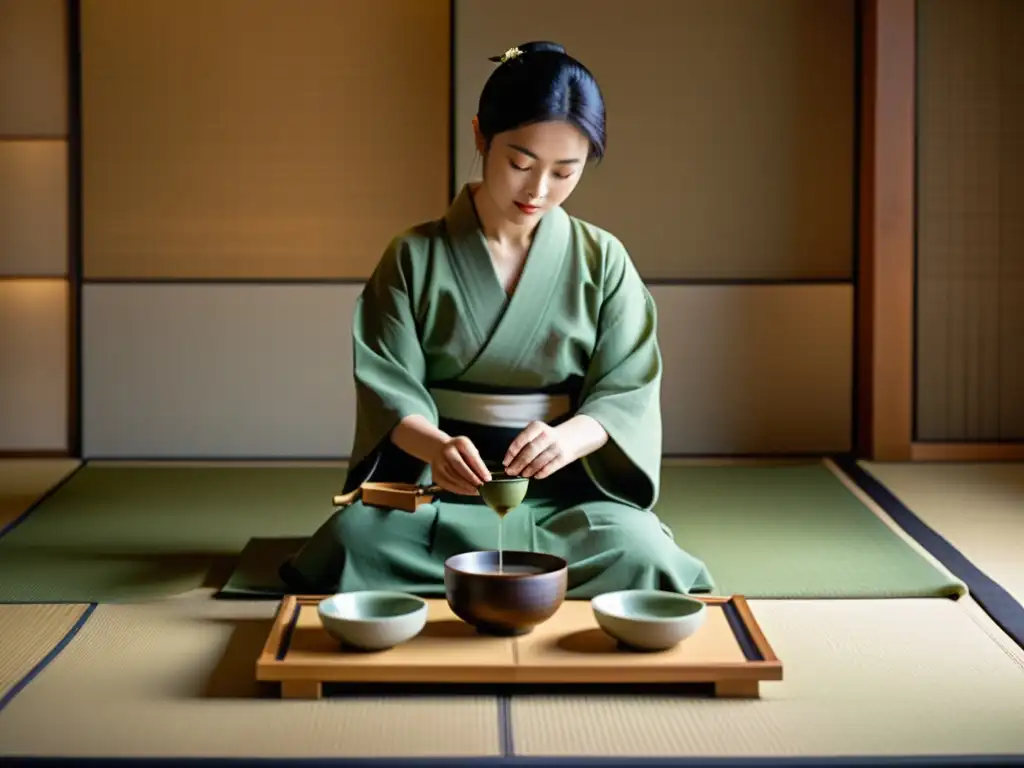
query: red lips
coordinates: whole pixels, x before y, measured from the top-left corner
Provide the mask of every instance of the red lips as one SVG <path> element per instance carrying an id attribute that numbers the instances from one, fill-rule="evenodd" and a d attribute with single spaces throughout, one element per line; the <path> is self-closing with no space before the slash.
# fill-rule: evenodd
<path id="1" fill-rule="evenodd" d="M 540 209 L 536 206 L 532 206 L 526 205 L 516 202 L 516 206 L 522 211 L 526 214 L 532 214 L 538 211 Z"/>

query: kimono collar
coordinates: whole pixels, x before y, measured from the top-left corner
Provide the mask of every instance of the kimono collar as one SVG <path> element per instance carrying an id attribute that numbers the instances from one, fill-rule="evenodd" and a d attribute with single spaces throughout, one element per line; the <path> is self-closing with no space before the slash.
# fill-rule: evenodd
<path id="1" fill-rule="evenodd" d="M 463 376 L 482 376 L 484 380 L 504 381 L 515 368 L 515 359 L 525 354 L 524 340 L 533 342 L 528 331 L 538 325 L 555 298 L 555 293 L 564 282 L 563 272 L 571 249 L 571 220 L 560 206 L 546 213 L 537 227 L 517 286 L 512 295 L 507 295 L 496 271 L 467 184 L 453 202 L 445 218 L 446 235 L 451 247 L 451 270 L 466 307 L 465 323 L 474 330 L 477 343 L 486 350 Z"/>

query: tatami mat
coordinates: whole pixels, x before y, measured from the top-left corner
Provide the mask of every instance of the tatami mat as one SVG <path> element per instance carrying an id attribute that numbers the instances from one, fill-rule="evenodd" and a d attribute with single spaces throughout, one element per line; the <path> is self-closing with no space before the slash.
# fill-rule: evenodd
<path id="1" fill-rule="evenodd" d="M 1024 495 L 1024 463 L 890 463 L 860 462 L 861 466 L 883 484 L 918 517 L 956 547 L 981 570 L 996 581 L 1019 602 L 1024 603 Z"/>
<path id="2" fill-rule="evenodd" d="M 276 605 L 272 602 L 217 601 L 204 591 L 141 605 L 100 605 L 70 645 L 8 705 L 0 718 L 0 753 L 10 755 L 91 756 L 330 756 L 335 757 L 476 756 L 497 754 L 500 747 L 496 698 L 378 697 L 300 701 L 277 699 L 254 683 L 254 662 L 265 640 Z"/>
<path id="3" fill-rule="evenodd" d="M 38 605 L 19 605 L 1 604 L 0 609 L 0 708 L 13 689 L 61 642 L 87 609 L 85 605 L 62 604 Z"/>
<path id="4" fill-rule="evenodd" d="M 233 597 L 269 597 L 283 592 L 275 566 L 331 515 L 330 499 L 345 475 L 334 467 L 266 467 L 95 466 L 91 463 L 0 541 L 0 602 L 134 603 L 219 584 L 221 570 L 235 568 L 223 594 Z M 709 565 L 717 592 L 776 598 L 862 598 L 941 597 L 965 592 L 963 583 L 910 549 L 842 486 L 820 460 L 801 465 L 772 467 L 665 467 L 659 512 L 682 546 Z M 261 544 L 275 544 L 272 556 Z M 253 547 L 261 543 L 252 568 Z"/>
<path id="5" fill-rule="evenodd" d="M 86 605 L 76 604 L 54 605 L 14 605 L 0 604 L 0 709 L 9 697 L 17 693 L 15 689 L 49 653 L 57 647 L 87 609 Z M 44 495 L 79 466 L 80 462 L 73 459 L 2 459 L 0 463 L 0 532 L 16 520 Z"/>
<path id="6" fill-rule="evenodd" d="M 786 669 L 784 681 L 763 684 L 761 701 L 698 700 L 663 696 L 515 696 L 511 706 L 515 753 L 530 756 L 706 756 L 939 755 L 1024 753 L 1024 659 L 989 634 L 985 624 L 980 624 L 965 602 L 937 600 L 793 601 L 751 601 L 751 607 Z"/>
<path id="7" fill-rule="evenodd" d="M 522 756 L 726 756 L 1023 754 L 1024 742 L 1024 654 L 968 596 L 956 601 L 937 599 L 839 600 L 751 600 L 753 611 L 786 668 L 783 682 L 763 684 L 760 702 L 645 695 L 515 695 L 508 706 L 512 732 L 504 746 Z M 255 684 L 252 670 L 277 603 L 211 600 L 211 589 L 147 603 L 98 606 L 69 645 L 7 704 L 0 717 L 0 754 L 66 756 L 309 756 L 352 757 L 487 756 L 503 752 L 499 702 L 492 696 L 361 696 L 312 701 L 279 701 L 273 687 Z M 963 553 L 1020 597 L 1019 565 L 1021 468 L 1003 465 L 926 467 L 866 464 L 866 468 Z M 0 605 L 0 700 L 61 641 L 86 609 L 80 605 Z M 0 498 L 13 498 L 12 488 L 10 462 L 0 462 Z M 859 498 L 894 529 L 899 527 L 848 479 Z"/>
<path id="8" fill-rule="evenodd" d="M 969 600 L 751 601 L 753 610 L 786 668 L 783 682 L 763 684 L 760 702 L 643 695 L 515 695 L 511 703 L 511 748 L 517 756 L 600 755 L 700 756 L 1024 753 L 1024 653 L 997 633 Z M 497 755 L 501 749 L 498 704 L 493 697 L 366 696 L 315 701 L 281 701 L 253 681 L 252 666 L 266 635 L 274 605 L 268 602 L 214 601 L 206 591 L 146 605 L 100 605 L 69 646 L 7 706 L 0 718 L 0 753 L 11 755 L 92 756 L 293 756 L 376 757 Z"/>
<path id="9" fill-rule="evenodd" d="M 42 496 L 79 466 L 80 462 L 74 459 L 2 459 L 0 463 L 0 531 L 26 511 Z"/>

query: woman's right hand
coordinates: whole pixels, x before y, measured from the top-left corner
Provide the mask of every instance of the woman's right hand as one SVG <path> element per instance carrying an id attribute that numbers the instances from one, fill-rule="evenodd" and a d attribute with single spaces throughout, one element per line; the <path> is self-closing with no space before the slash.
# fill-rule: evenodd
<path id="1" fill-rule="evenodd" d="M 433 483 L 450 492 L 465 495 L 479 495 L 478 489 L 481 484 L 490 480 L 491 476 L 477 449 L 467 437 L 458 436 L 442 441 L 434 451 L 430 461 Z"/>

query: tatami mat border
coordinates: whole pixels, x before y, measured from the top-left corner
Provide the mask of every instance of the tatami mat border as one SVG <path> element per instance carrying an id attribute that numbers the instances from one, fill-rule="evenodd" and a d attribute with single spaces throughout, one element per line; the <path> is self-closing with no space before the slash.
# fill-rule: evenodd
<path id="1" fill-rule="evenodd" d="M 512 694 L 499 694 L 497 698 L 499 748 L 502 757 L 507 758 L 515 755 L 514 729 L 512 723 Z"/>
<path id="2" fill-rule="evenodd" d="M 57 644 L 20 680 L 0 698 L 0 713 L 26 687 L 66 648 L 86 623 L 97 607 L 97 603 L 91 603 Z M 7 760 L 0 758 L 0 764 L 5 766 L 9 764 Z"/>
<path id="3" fill-rule="evenodd" d="M 551 757 L 395 758 L 152 758 L 46 758 L 18 757 L 3 761 L 4 767 L 54 768 L 58 766 L 114 766 L 121 768 L 128 766 L 157 766 L 164 768 L 171 766 L 225 768 L 241 768 L 241 766 L 322 768 L 405 768 L 666 768 L 673 766 L 692 768 L 808 768 L 815 766 L 826 768 L 879 768 L 886 766 L 905 768 L 923 768 L 951 766 L 1024 767 L 1024 756 L 963 755 L 959 756 L 937 756 L 834 757 L 700 758 L 651 758 Z"/>
<path id="4" fill-rule="evenodd" d="M 949 541 L 919 518 L 887 487 L 854 459 L 847 457 L 833 457 L 834 464 L 868 495 L 910 536 L 955 576 L 964 582 L 973 598 L 1001 629 L 1024 650 L 1024 608 L 1011 594 L 974 564 Z"/>

